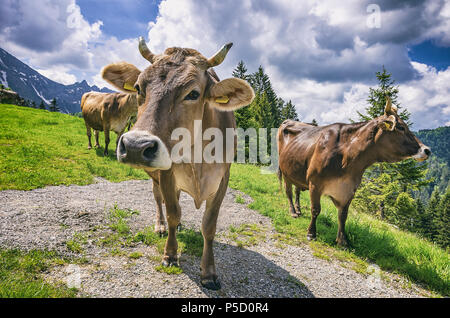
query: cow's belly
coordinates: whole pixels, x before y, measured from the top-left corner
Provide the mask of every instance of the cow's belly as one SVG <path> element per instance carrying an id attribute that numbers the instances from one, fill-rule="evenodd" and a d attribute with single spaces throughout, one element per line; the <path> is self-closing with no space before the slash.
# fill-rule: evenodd
<path id="1" fill-rule="evenodd" d="M 322 188 L 322 194 L 327 195 L 331 197 L 335 200 L 342 204 L 346 204 L 349 200 L 353 198 L 357 186 L 351 178 L 347 177 L 342 177 L 340 178 L 336 178 L 325 181 Z"/>

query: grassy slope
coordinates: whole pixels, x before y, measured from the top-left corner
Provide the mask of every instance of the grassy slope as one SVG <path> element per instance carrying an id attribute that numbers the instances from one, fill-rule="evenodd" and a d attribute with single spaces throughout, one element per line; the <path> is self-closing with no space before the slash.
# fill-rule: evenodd
<path id="1" fill-rule="evenodd" d="M 421 283 L 431 289 L 444 295 L 450 295 L 450 263 L 449 254 L 435 245 L 412 234 L 398 230 L 386 223 L 365 214 L 358 214 L 351 210 L 347 221 L 346 228 L 351 248 L 347 250 L 335 249 L 335 240 L 337 232 L 337 212 L 330 199 L 324 198 L 322 202 L 322 211 L 318 219 L 317 226 L 318 237 L 316 242 L 308 242 L 316 255 L 324 258 L 333 257 L 345 260 L 352 259 L 356 265 L 355 269 L 365 273 L 367 269 L 367 261 L 376 263 L 380 268 L 402 274 L 406 276 L 413 281 Z M 250 207 L 271 218 L 277 231 L 285 235 L 285 239 L 291 242 L 300 241 L 306 243 L 306 233 L 310 218 L 309 208 L 303 209 L 302 217 L 295 219 L 289 216 L 287 198 L 280 191 L 278 180 L 275 175 L 260 174 L 260 167 L 238 164 L 233 164 L 231 171 L 230 187 L 237 189 L 251 196 L 254 200 Z M 302 192 L 301 204 L 309 207 L 309 197 L 308 192 Z"/>
<path id="2" fill-rule="evenodd" d="M 40 110 L 10 105 L 0 104 L 0 190 L 9 189 L 27 190 L 51 185 L 88 184 L 93 182 L 94 176 L 99 176 L 115 182 L 131 179 L 145 179 L 149 177 L 143 172 L 118 163 L 114 155 L 116 135 L 111 133 L 110 153 L 109 157 L 103 157 L 103 149 L 87 150 L 87 143 L 86 130 L 82 119 L 76 117 Z M 101 132 L 100 144 L 104 146 L 104 138 Z"/>
<path id="3" fill-rule="evenodd" d="M 367 261 L 374 262 L 384 269 L 400 273 L 444 295 L 450 295 L 450 265 L 448 253 L 428 242 L 414 235 L 397 230 L 385 223 L 363 214 L 355 214 L 352 210 L 347 222 L 347 232 L 352 246 L 350 250 L 336 249 L 334 241 L 337 231 L 336 210 L 328 198 L 323 200 L 322 212 L 318 220 L 318 242 L 309 242 L 305 240 L 307 227 L 309 223 L 309 209 L 304 209 L 302 218 L 294 219 L 289 216 L 287 200 L 281 192 L 275 175 L 261 175 L 259 167 L 248 165 L 232 164 L 230 186 L 246 193 L 254 199 L 250 207 L 271 218 L 277 231 L 282 234 L 279 239 L 291 244 L 307 243 L 317 256 L 324 258 L 334 257 L 345 260 L 352 260 L 353 268 L 362 272 L 367 272 Z M 119 164 L 112 153 L 109 157 L 103 157 L 102 150 L 87 150 L 87 139 L 82 119 L 71 116 L 9 105 L 0 104 L 0 190 L 9 189 L 21 189 L 26 190 L 50 185 L 65 184 L 87 184 L 92 182 L 94 176 L 100 176 L 112 181 L 147 178 L 145 173 Z M 308 195 L 305 191 L 302 195 L 302 205 L 309 205 Z M 114 149 L 115 135 L 109 148 Z"/>

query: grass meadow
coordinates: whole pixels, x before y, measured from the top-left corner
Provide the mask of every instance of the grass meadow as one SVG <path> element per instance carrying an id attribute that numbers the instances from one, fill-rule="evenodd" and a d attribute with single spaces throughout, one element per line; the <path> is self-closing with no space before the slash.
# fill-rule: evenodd
<path id="1" fill-rule="evenodd" d="M 442 296 L 450 296 L 450 266 L 449 253 L 414 234 L 401 231 L 374 217 L 351 210 L 346 226 L 350 247 L 346 249 L 338 248 L 335 243 L 337 228 L 337 212 L 330 200 L 325 197 L 322 201 L 322 211 L 317 223 L 317 241 L 310 242 L 306 240 L 306 232 L 309 222 L 309 197 L 307 192 L 302 193 L 302 216 L 296 219 L 289 217 L 287 200 L 279 185 L 276 175 L 261 174 L 258 166 L 242 164 L 232 164 L 230 187 L 241 191 L 252 197 L 253 201 L 249 207 L 272 219 L 280 244 L 309 244 L 315 256 L 328 260 L 337 259 L 349 264 L 355 270 L 368 275 L 368 265 L 375 263 L 382 269 L 400 274 Z M 148 179 L 144 172 L 118 163 L 113 153 L 116 135 L 111 133 L 110 156 L 103 157 L 103 149 L 88 150 L 86 132 L 83 119 L 63 114 L 11 105 L 0 104 L 0 190 L 12 189 L 29 190 L 50 185 L 90 184 L 96 176 L 115 182 L 133 179 Z M 59 260 L 52 252 L 39 251 L 26 252 L 0 249 L 0 297 L 73 297 L 75 292 L 63 286 L 53 286 L 45 283 L 38 274 Z M 199 236 L 187 231 L 180 236 L 183 248 L 196 247 L 194 254 L 201 253 L 201 242 L 197 242 Z M 149 230 L 135 235 L 133 239 L 162 246 L 163 242 Z M 123 231 L 127 236 L 126 227 L 117 221 L 117 232 Z M 100 145 L 104 146 L 104 138 L 101 132 Z"/>

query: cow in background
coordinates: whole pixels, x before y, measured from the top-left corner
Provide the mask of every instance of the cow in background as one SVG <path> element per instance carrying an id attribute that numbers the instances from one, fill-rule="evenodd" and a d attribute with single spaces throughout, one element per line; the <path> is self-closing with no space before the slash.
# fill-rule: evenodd
<path id="1" fill-rule="evenodd" d="M 316 239 L 316 220 L 321 210 L 320 199 L 323 194 L 329 196 L 338 210 L 338 222 L 337 245 L 347 246 L 345 227 L 349 206 L 360 183 L 365 169 L 377 162 L 397 162 L 411 157 L 419 161 L 428 159 L 431 153 L 430 148 L 424 145 L 409 129 L 406 123 L 398 116 L 396 107 L 392 105 L 391 100 L 387 98 L 384 115 L 367 122 L 348 124 L 337 123 L 326 126 L 315 126 L 290 120 L 285 121 L 279 128 L 277 137 L 279 157 L 279 169 L 278 174 L 280 181 L 284 178 L 286 193 L 289 200 L 291 215 L 298 214 L 295 210 L 292 200 L 292 184 L 301 190 L 309 189 L 311 205 L 311 222 L 308 229 L 307 239 Z"/>
<path id="2" fill-rule="evenodd" d="M 99 139 L 99 131 L 104 131 L 105 137 L 105 144 L 104 155 L 108 155 L 108 147 L 110 140 L 109 134 L 110 130 L 114 131 L 117 135 L 117 142 L 129 124 L 131 118 L 137 114 L 138 109 L 136 95 L 121 93 L 111 93 L 89 92 L 83 95 L 81 101 L 81 109 L 87 130 L 88 142 L 88 149 L 92 149 L 91 138 L 91 128 L 94 129 L 95 138 L 96 142 L 95 147 L 100 147 L 98 137 Z"/>

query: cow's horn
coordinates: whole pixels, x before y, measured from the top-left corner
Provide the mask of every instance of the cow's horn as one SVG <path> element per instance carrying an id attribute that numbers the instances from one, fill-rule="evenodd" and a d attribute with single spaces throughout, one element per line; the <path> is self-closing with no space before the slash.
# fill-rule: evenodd
<path id="1" fill-rule="evenodd" d="M 388 114 L 392 112 L 397 112 L 397 107 L 393 105 L 392 106 L 392 102 L 389 96 L 386 96 L 386 102 L 385 109 L 385 113 Z"/>
<path id="2" fill-rule="evenodd" d="M 210 67 L 214 67 L 221 64 L 222 63 L 231 47 L 232 47 L 233 43 L 229 43 L 227 44 L 226 44 L 216 53 L 210 58 L 207 60 L 209 68 Z"/>
<path id="3" fill-rule="evenodd" d="M 151 63 L 153 63 L 155 55 L 150 51 L 143 37 L 141 37 L 143 36 L 139 37 L 139 50 L 142 56 Z"/>

